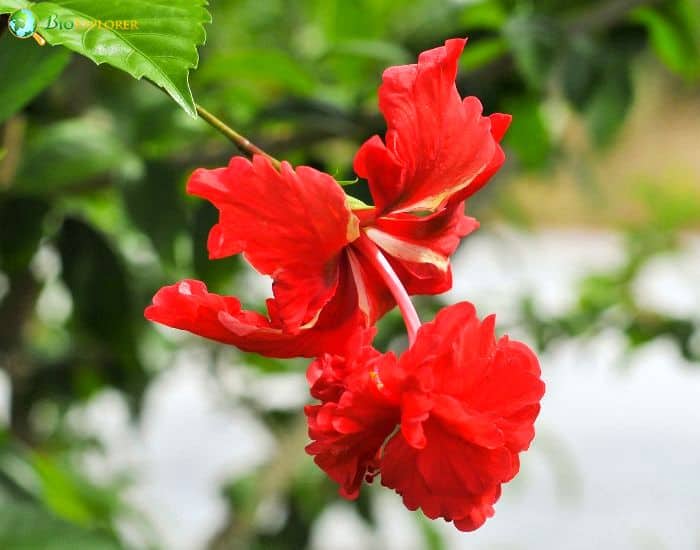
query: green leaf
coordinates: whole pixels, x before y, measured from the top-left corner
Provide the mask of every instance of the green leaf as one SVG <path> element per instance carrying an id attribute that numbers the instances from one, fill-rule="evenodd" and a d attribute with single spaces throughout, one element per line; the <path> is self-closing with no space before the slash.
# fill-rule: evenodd
<path id="1" fill-rule="evenodd" d="M 130 218 L 149 238 L 160 257 L 171 264 L 175 261 L 175 242 L 180 232 L 184 228 L 183 221 L 186 217 L 183 192 L 184 186 L 182 172 L 169 164 L 158 162 L 151 162 L 147 164 L 144 177 L 138 181 L 126 183 L 122 191 Z M 158 215 L 154 215 L 154 209 L 158 209 Z"/>
<path id="2" fill-rule="evenodd" d="M 41 508 L 29 502 L 13 500 L 6 497 L 0 499 L 0 547 L 15 550 L 31 550 L 40 548 L 44 550 L 72 550 L 79 548 L 94 550 L 118 550 L 118 543 L 106 535 L 91 530 L 83 529 L 61 520 L 50 514 Z"/>
<path id="3" fill-rule="evenodd" d="M 485 65 L 507 53 L 508 49 L 508 44 L 502 37 L 479 40 L 468 44 L 463 54 L 460 59 L 460 67 L 466 71 L 470 71 L 481 67 Z"/>
<path id="4" fill-rule="evenodd" d="M 275 87 L 290 91 L 298 95 L 307 95 L 313 91 L 317 83 L 312 72 L 302 65 L 299 60 L 283 50 L 263 49 L 229 51 L 208 59 L 197 74 L 198 83 L 220 83 L 238 85 L 242 80 L 250 82 L 258 87 Z M 235 79 L 230 78 L 234 75 Z"/>
<path id="5" fill-rule="evenodd" d="M 500 30 L 506 22 L 507 16 L 507 12 L 500 3 L 489 1 L 478 1 L 473 3 L 469 3 L 464 9 L 461 16 L 461 21 L 468 31 L 475 29 Z"/>
<path id="6" fill-rule="evenodd" d="M 535 169 L 544 167 L 548 160 L 552 147 L 551 138 L 537 98 L 533 96 L 513 97 L 506 101 L 503 108 L 503 112 L 511 113 L 513 117 L 513 122 L 504 140 L 505 144 L 516 152 L 518 159 L 526 169 Z"/>
<path id="7" fill-rule="evenodd" d="M 602 77 L 602 65 L 605 58 L 605 52 L 601 50 L 595 42 L 586 36 L 576 36 L 570 43 L 562 59 L 562 85 L 565 96 L 578 111 L 583 111 L 590 102 Z"/>
<path id="8" fill-rule="evenodd" d="M 430 550 L 446 550 L 446 544 L 440 532 L 436 527 L 433 521 L 425 517 L 422 513 L 418 513 L 416 516 L 426 547 Z"/>
<path id="9" fill-rule="evenodd" d="M 411 54 L 405 49 L 399 45 L 394 43 L 380 40 L 352 39 L 337 42 L 328 53 L 332 55 L 352 56 L 380 61 L 389 64 L 397 65 L 410 62 L 412 58 Z"/>
<path id="10" fill-rule="evenodd" d="M 68 51 L 56 48 L 40 48 L 33 41 L 20 40 L 8 35 L 0 41 L 0 75 L 3 75 L 3 83 L 0 89 L 0 123 L 21 109 L 55 80 L 63 72 L 71 57 Z M 26 69 L 31 66 L 31 70 Z"/>
<path id="11" fill-rule="evenodd" d="M 193 261 L 197 277 L 205 281 L 212 292 L 224 292 L 228 290 L 235 275 L 241 271 L 241 255 L 237 255 L 212 261 L 208 256 L 207 247 L 207 241 L 210 230 L 218 221 L 218 210 L 208 202 L 200 201 L 194 214 L 190 231 L 192 235 Z"/>
<path id="12" fill-rule="evenodd" d="M 327 41 L 343 40 L 350 38 L 370 38 L 378 36 L 389 25 L 392 8 L 391 2 L 377 2 L 370 0 L 357 0 L 350 2 L 343 0 L 324 0 L 320 2 L 307 2 L 309 11 L 308 17 L 322 32 Z"/>
<path id="13" fill-rule="evenodd" d="M 29 7 L 31 3 L 27 0 L 0 0 L 0 14 L 11 13 L 17 10 L 24 8 Z"/>
<path id="14" fill-rule="evenodd" d="M 18 197 L 0 201 L 0 219 L 5 227 L 12 228 L 12 231 L 0 231 L 0 268 L 9 274 L 18 273 L 26 268 L 37 250 L 41 238 L 43 234 L 43 220 L 49 209 L 49 205 L 45 201 L 33 198 Z"/>
<path id="15" fill-rule="evenodd" d="M 31 8 L 39 20 L 38 32 L 52 45 L 61 45 L 89 58 L 97 64 L 106 63 L 126 72 L 138 79 L 145 77 L 166 90 L 177 103 L 192 116 L 196 118 L 196 110 L 188 80 L 189 69 L 198 67 L 197 47 L 206 41 L 204 25 L 212 20 L 206 8 L 207 0 L 171 0 L 156 2 L 146 2 L 142 0 L 122 0 L 117 3 L 105 0 L 56 0 L 33 4 Z M 128 21 L 129 29 L 116 29 L 116 21 L 123 28 Z"/>
<path id="16" fill-rule="evenodd" d="M 586 110 L 589 131 L 595 145 L 602 147 L 608 145 L 613 140 L 625 119 L 633 98 L 633 89 L 630 72 L 629 62 L 622 56 L 616 56 L 609 59 L 601 80 L 594 93 Z"/>
<path id="17" fill-rule="evenodd" d="M 241 352 L 242 358 L 242 362 L 248 366 L 257 369 L 259 372 L 267 374 L 277 373 L 300 372 L 306 368 L 305 362 L 298 359 L 281 359 L 265 357 L 255 353 L 245 353 Z"/>
<path id="18" fill-rule="evenodd" d="M 125 361 L 135 352 L 134 347 L 131 304 L 127 273 L 121 257 L 117 254 L 104 236 L 82 221 L 68 217 L 64 222 L 57 239 L 57 243 L 62 263 L 62 277 L 72 295 L 74 305 L 73 318 L 81 330 L 90 335 L 103 346 L 109 345 L 116 354 L 126 354 Z"/>
<path id="19" fill-rule="evenodd" d="M 700 218 L 700 186 L 695 182 L 689 179 L 687 183 L 671 179 L 667 181 L 660 181 L 643 179 L 635 186 L 635 192 L 650 214 L 650 225 L 661 231 L 673 234 L 683 230 L 693 228 Z"/>
<path id="20" fill-rule="evenodd" d="M 114 491 L 107 488 L 98 488 L 83 477 L 65 460 L 53 455 L 32 453 L 30 457 L 32 465 L 41 483 L 41 498 L 48 508 L 62 518 L 84 527 L 107 527 L 123 506 Z"/>
<path id="21" fill-rule="evenodd" d="M 516 66 L 526 83 L 534 90 L 542 90 L 547 82 L 550 69 L 552 68 L 556 50 L 560 43 L 560 32 L 550 19 L 524 11 L 513 16 L 506 24 L 503 30 L 503 35 L 510 45 L 514 58 Z"/>
<path id="22" fill-rule="evenodd" d="M 108 119 L 89 116 L 67 121 L 44 127 L 30 139 L 19 169 L 14 188 L 21 193 L 42 194 L 50 193 L 67 186 L 74 187 L 101 175 L 108 174 L 132 175 L 140 173 L 142 168 L 140 160 L 128 150 L 114 134 Z"/>
<path id="23" fill-rule="evenodd" d="M 656 54 L 667 67 L 674 72 L 689 79 L 694 79 L 700 77 L 700 22 L 700 8 L 696 3 L 685 0 L 680 0 L 673 3 L 664 10 L 647 7 L 641 7 L 633 12 L 632 19 L 644 25 L 649 33 L 651 44 Z"/>

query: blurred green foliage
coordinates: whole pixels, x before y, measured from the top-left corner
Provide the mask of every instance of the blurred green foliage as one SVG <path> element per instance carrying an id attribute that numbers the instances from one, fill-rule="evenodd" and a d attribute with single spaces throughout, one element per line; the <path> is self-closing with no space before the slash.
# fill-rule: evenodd
<path id="1" fill-rule="evenodd" d="M 237 258 L 212 262 L 206 257 L 206 235 L 217 216 L 211 205 L 184 196 L 184 181 L 195 166 L 223 166 L 236 151 L 202 122 L 188 117 L 161 91 L 108 66 L 100 67 L 59 47 L 42 48 L 4 33 L 0 38 L 0 322 L 0 365 L 9 376 L 13 392 L 10 424 L 0 441 L 0 548 L 118 548 L 115 524 L 125 511 L 118 488 L 93 486 L 80 472 L 72 458 L 93 444 L 65 434 L 66 415 L 74 407 L 107 386 L 123 392 L 137 415 L 141 397 L 150 380 L 173 357 L 173 343 L 144 321 L 141 313 L 156 289 L 181 277 L 200 277 L 215 291 L 246 295 L 246 272 Z M 385 128 L 376 106 L 376 92 L 384 67 L 413 62 L 418 53 L 455 36 L 470 36 L 457 83 L 463 93 L 480 96 L 487 112 L 512 112 L 516 119 L 505 141 L 512 172 L 546 170 L 561 158 L 561 144 L 545 112 L 549 101 L 560 97 L 585 120 L 592 143 L 601 148 L 612 144 L 635 98 L 635 66 L 654 55 L 681 84 L 695 87 L 700 77 L 700 8 L 694 0 L 622 1 L 485 0 L 481 1 L 391 0 L 216 0 L 200 66 L 190 77 L 196 100 L 277 157 L 314 166 L 352 182 L 351 157 L 361 141 Z M 523 320 L 543 347 L 558 337 L 581 334 L 611 322 L 609 312 L 633 345 L 669 333 L 688 357 L 695 357 L 688 342 L 697 327 L 689 319 L 671 319 L 639 310 L 629 286 L 645 260 L 676 245 L 680 228 L 700 217 L 700 208 L 688 200 L 654 195 L 654 224 L 629 229 L 629 259 L 618 271 L 591 276 L 584 282 L 578 308 L 563 319 L 542 319 L 527 302 L 523 306 Z M 236 514 L 211 544 L 226 549 L 243 539 L 250 548 L 302 548 L 308 541 L 312 522 L 336 496 L 332 484 L 303 458 L 282 483 L 266 481 L 277 464 L 268 465 L 225 490 Z M 276 533 L 259 532 L 253 520 L 263 487 L 282 496 L 288 518 Z M 303 369 L 304 362 L 270 360 L 243 354 L 240 359 L 261 375 Z M 282 438 L 295 426 L 295 414 L 255 412 Z M 65 297 L 64 314 L 45 315 L 36 304 L 48 287 Z M 387 348 L 402 331 L 400 318 L 392 314 L 383 321 L 378 345 Z M 50 426 L 41 426 L 34 411 L 49 404 L 58 417 Z M 427 547 L 443 548 L 440 538 L 428 522 L 421 523 Z M 347 186 L 359 199 L 369 201 L 363 181 Z M 440 304 L 433 299 L 418 302 L 428 318 Z M 366 521 L 374 517 L 366 499 L 355 504 Z M 302 453 L 303 429 L 286 457 Z"/>
<path id="2" fill-rule="evenodd" d="M 531 299 L 524 300 L 522 306 L 523 318 L 532 331 L 540 348 L 545 349 L 554 341 L 561 338 L 593 333 L 614 327 L 626 335 L 631 346 L 636 347 L 664 335 L 674 341 L 685 358 L 692 361 L 700 361 L 700 347 L 692 341 L 697 332 L 697 320 L 690 318 L 676 318 L 646 309 L 641 305 L 634 291 L 634 283 L 649 260 L 658 255 L 672 253 L 680 249 L 682 242 L 682 230 L 700 219 L 700 196 L 688 192 L 682 188 L 664 187 L 643 182 L 639 185 L 639 199 L 652 206 L 653 217 L 648 224 L 629 226 L 625 233 L 627 256 L 623 264 L 608 272 L 590 274 L 582 282 L 577 306 L 564 316 L 553 318 L 544 318 L 538 314 Z"/>

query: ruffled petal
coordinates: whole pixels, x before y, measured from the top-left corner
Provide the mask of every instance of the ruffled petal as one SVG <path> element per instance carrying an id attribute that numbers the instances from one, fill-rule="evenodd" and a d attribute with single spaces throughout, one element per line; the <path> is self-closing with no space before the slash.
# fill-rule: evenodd
<path id="1" fill-rule="evenodd" d="M 279 172 L 274 169 L 267 158 L 257 155 L 252 162 L 242 157 L 234 157 L 227 168 L 214 170 L 198 169 L 188 182 L 188 192 L 210 200 L 220 211 L 219 223 L 210 232 L 208 244 L 211 258 L 217 258 L 243 252 L 247 260 L 260 272 L 273 277 L 273 290 L 283 329 L 294 334 L 314 318 L 335 293 L 338 282 L 338 258 L 343 248 L 359 236 L 358 219 L 351 213 L 342 190 L 332 177 L 308 167 L 298 167 L 295 171 L 284 161 Z"/>
<path id="2" fill-rule="evenodd" d="M 364 340 L 356 339 L 346 357 L 325 356 L 312 363 L 307 374 L 313 396 L 323 403 L 307 408 L 312 444 L 306 449 L 329 475 L 341 485 L 341 493 L 350 498 L 357 496 L 362 480 L 381 474 L 382 484 L 398 492 L 410 510 L 422 509 L 429 518 L 441 517 L 465 531 L 476 529 L 495 513 L 493 506 L 501 494 L 501 487 L 518 473 L 520 465 L 518 453 L 527 448 L 534 434 L 534 424 L 544 388 L 537 359 L 524 344 L 504 338 L 495 341 L 493 315 L 479 321 L 474 305 L 464 302 L 442 309 L 433 321 L 422 326 L 412 347 L 397 360 L 392 353 L 382 354 L 368 346 L 370 334 L 365 332 Z"/>
<path id="3" fill-rule="evenodd" d="M 224 343 L 233 344 L 237 338 L 220 323 L 219 318 L 220 313 L 225 312 L 230 315 L 238 317 L 249 316 L 246 322 L 250 325 L 262 324 L 266 321 L 263 316 L 255 313 L 242 311 L 240 301 L 236 298 L 209 293 L 206 286 L 203 282 L 195 280 L 184 280 L 178 283 L 161 288 L 154 297 L 151 305 L 145 310 L 144 314 L 147 319 L 170 327 L 189 331 L 204 337 Z"/>
<path id="4" fill-rule="evenodd" d="M 371 480 L 378 470 L 381 447 L 398 422 L 398 408 L 394 399 L 383 391 L 383 384 L 376 374 L 388 365 L 395 364 L 396 358 L 391 354 L 382 354 L 371 348 L 366 348 L 354 359 L 346 359 L 325 355 L 310 364 L 308 377 L 312 384 L 312 394 L 326 401 L 319 405 L 309 405 L 305 409 L 309 426 L 309 435 L 312 441 L 306 448 L 307 452 L 314 457 L 315 463 L 340 485 L 340 494 L 346 498 L 353 499 L 357 497 L 363 480 Z"/>
<path id="5" fill-rule="evenodd" d="M 476 309 L 471 303 L 461 302 L 440 310 L 433 321 L 424 323 L 419 330 L 416 341 L 413 346 L 402 355 L 399 366 L 406 376 L 413 374 L 422 378 L 429 374 L 431 378 L 430 387 L 440 391 L 450 391 L 450 388 L 461 388 L 460 372 L 468 369 L 467 365 L 455 363 L 453 359 L 453 349 L 456 343 L 466 341 L 464 348 L 470 350 L 476 355 L 482 342 L 474 336 L 479 334 L 480 322 L 476 315 Z"/>
<path id="6" fill-rule="evenodd" d="M 357 307 L 356 293 L 352 282 L 344 275 L 339 285 L 339 291 L 325 307 L 316 319 L 293 334 L 284 330 L 279 319 L 279 313 L 275 299 L 268 300 L 268 317 L 256 312 L 242 310 L 240 302 L 236 298 L 223 296 L 208 292 L 206 285 L 199 281 L 188 280 L 161 288 L 153 299 L 153 304 L 146 309 L 145 315 L 149 320 L 235 346 L 244 351 L 255 352 L 268 357 L 315 357 L 327 352 L 344 354 L 353 340 L 353 335 L 365 325 L 365 319 Z"/>
<path id="7" fill-rule="evenodd" d="M 512 479 L 519 470 L 518 452 L 525 450 L 534 436 L 534 424 L 544 390 L 536 357 L 526 345 L 505 338 L 495 341 L 493 315 L 480 322 L 472 305 L 465 302 L 442 309 L 433 321 L 422 326 L 413 345 L 400 359 L 393 377 L 383 376 L 393 391 L 401 395 L 401 430 L 386 444 L 380 467 L 383 484 L 401 494 L 408 509 L 421 508 L 429 518 L 442 517 L 463 530 L 474 530 L 493 514 L 493 505 L 500 494 L 500 485 Z"/>
<path id="8" fill-rule="evenodd" d="M 436 210 L 453 195 L 472 185 L 491 166 L 498 147 L 491 132 L 492 120 L 483 116 L 481 103 L 474 96 L 461 100 L 455 84 L 458 59 L 466 43 L 466 39 L 451 39 L 443 46 L 421 53 L 417 64 L 392 67 L 385 71 L 379 93 L 379 105 L 387 123 L 387 131 L 384 142 L 376 136 L 369 139 L 358 151 L 354 163 L 356 173 L 367 180 L 376 206 L 380 214 L 419 210 Z"/>
<path id="9" fill-rule="evenodd" d="M 505 161 L 506 157 L 500 143 L 509 127 L 512 120 L 512 116 L 507 114 L 499 113 L 493 113 L 489 117 L 491 124 L 491 133 L 496 143 L 495 151 L 491 160 L 484 170 L 476 177 L 472 183 L 457 193 L 450 197 L 449 204 L 454 204 L 463 201 L 474 194 L 486 185 L 489 181 L 501 167 Z"/>
<path id="10" fill-rule="evenodd" d="M 431 420 L 424 424 L 426 444 L 423 448 L 418 449 L 408 443 L 401 434 L 394 435 L 387 444 L 382 457 L 380 470 L 383 485 L 394 490 L 401 495 L 406 506 L 411 510 L 421 509 L 430 519 L 441 517 L 448 521 L 454 521 L 456 526 L 463 530 L 474 530 L 493 514 L 493 505 L 500 494 L 500 484 L 512 477 L 513 464 L 510 451 L 503 447 L 489 450 L 462 439 L 445 430 L 438 422 Z"/>

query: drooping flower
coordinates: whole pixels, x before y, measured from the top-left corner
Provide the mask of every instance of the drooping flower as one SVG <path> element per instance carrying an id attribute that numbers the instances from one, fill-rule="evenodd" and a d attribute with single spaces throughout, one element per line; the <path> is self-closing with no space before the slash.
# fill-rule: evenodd
<path id="1" fill-rule="evenodd" d="M 310 365 L 308 375 L 312 395 L 322 403 L 305 407 L 312 443 L 306 448 L 319 466 L 340 485 L 340 493 L 349 498 L 357 497 L 362 482 L 381 474 L 381 483 L 401 495 L 406 506 L 412 510 L 420 509 L 430 518 L 442 517 L 464 531 L 475 530 L 494 513 L 493 505 L 500 496 L 502 484 L 512 479 L 519 470 L 519 453 L 527 449 L 534 436 L 534 422 L 539 412 L 544 388 L 537 359 L 527 345 L 506 338 L 495 340 L 493 315 L 480 322 L 472 305 L 464 302 L 443 309 L 432 322 L 422 326 L 413 345 L 398 359 L 393 353 L 381 354 L 365 342 L 346 358 L 325 354 Z"/>
<path id="2" fill-rule="evenodd" d="M 485 184 L 503 162 L 503 152 L 498 144 L 511 119 L 506 115 L 482 116 L 482 106 L 474 96 L 461 100 L 455 84 L 458 58 L 467 40 L 456 39 L 420 55 L 417 64 L 387 68 L 378 97 L 388 128 L 384 143 L 377 135 L 361 146 L 354 163 L 357 174 L 367 180 L 375 205 L 352 208 L 340 186 L 332 177 L 306 166 L 293 169 L 285 162 L 278 173 L 264 156 L 255 156 L 252 162 L 235 156 L 228 167 L 213 170 L 197 169 L 188 183 L 188 192 L 211 201 L 219 211 L 219 222 L 211 231 L 207 245 L 212 259 L 242 253 L 255 269 L 273 279 L 273 297 L 267 303 L 267 316 L 241 309 L 238 299 L 209 293 L 203 284 L 188 280 L 159 290 L 146 313 L 148 319 L 270 356 L 316 356 L 324 352 L 341 353 L 356 327 L 369 327 L 395 304 L 380 274 L 366 259 L 362 242 L 370 241 L 380 248 L 410 294 L 437 294 L 450 289 L 452 280 L 449 259 L 462 238 L 478 227 L 478 222 L 464 214 L 464 200 Z"/>

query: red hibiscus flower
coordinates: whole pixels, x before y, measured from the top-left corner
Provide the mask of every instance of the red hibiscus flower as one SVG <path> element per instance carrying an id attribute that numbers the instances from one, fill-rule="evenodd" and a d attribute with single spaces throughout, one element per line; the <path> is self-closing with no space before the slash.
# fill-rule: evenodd
<path id="1" fill-rule="evenodd" d="M 308 167 L 293 168 L 283 161 L 277 170 L 266 156 L 234 157 L 227 168 L 195 171 L 188 184 L 188 192 L 211 201 L 219 211 L 219 220 L 209 234 L 208 249 L 212 259 L 241 253 L 259 273 L 271 277 L 273 296 L 267 302 L 267 315 L 243 310 L 238 299 L 209 293 L 203 282 L 187 280 L 160 290 L 145 313 L 149 319 L 268 356 L 316 356 L 307 373 L 312 395 L 321 403 L 305 407 L 311 441 L 307 449 L 317 463 L 339 486 L 344 497 L 356 498 L 362 483 L 380 475 L 382 484 L 399 492 L 409 510 L 421 509 L 430 518 L 442 517 L 466 532 L 477 528 L 492 515 L 503 485 L 519 472 L 519 453 L 529 447 L 544 390 L 537 358 L 525 344 L 494 336 L 494 316 L 479 320 L 472 304 L 462 303 L 442 309 L 433 322 L 422 326 L 408 295 L 441 293 L 451 287 L 450 257 L 462 238 L 479 224 L 464 214 L 465 200 L 482 187 L 501 165 L 505 157 L 499 143 L 511 120 L 507 115 L 482 116 L 482 106 L 475 97 L 460 98 L 455 85 L 458 58 L 466 41 L 458 39 L 420 55 L 418 64 L 388 68 L 379 91 L 379 104 L 388 124 L 385 139 L 374 135 L 359 149 L 354 162 L 355 172 L 367 181 L 374 203 L 369 207 L 347 197 L 333 177 Z M 409 349 L 399 357 L 372 348 L 373 324 L 392 306 L 399 306 L 408 330 Z"/>
<path id="2" fill-rule="evenodd" d="M 451 288 L 450 257 L 462 238 L 479 225 L 464 214 L 464 200 L 485 184 L 503 162 L 503 152 L 498 144 L 511 119 L 506 115 L 482 116 L 482 106 L 476 98 L 461 99 L 455 85 L 458 58 L 466 41 L 458 38 L 421 55 L 417 64 L 389 68 L 384 74 L 378 97 L 388 128 L 384 143 L 377 135 L 362 145 L 355 159 L 355 171 L 368 182 L 375 206 L 352 208 L 341 187 L 332 177 L 308 167 L 293 168 L 283 162 L 279 173 L 264 156 L 255 156 L 252 162 L 235 156 L 228 167 L 212 170 L 198 169 L 188 182 L 188 192 L 211 201 L 220 212 L 219 222 L 211 231 L 207 245 L 212 259 L 241 253 L 257 271 L 273 279 L 273 298 L 269 300 L 267 316 L 241 309 L 238 299 L 210 294 L 202 283 L 187 281 L 159 290 L 145 316 L 151 320 L 269 356 L 317 356 L 324 352 L 343 353 L 354 329 L 370 326 L 395 304 L 386 282 L 386 270 L 378 270 L 372 257 L 378 248 L 409 294 L 437 294 Z"/>
<path id="3" fill-rule="evenodd" d="M 317 464 L 340 485 L 341 494 L 349 498 L 357 497 L 363 479 L 370 481 L 376 475 L 381 475 L 381 484 L 399 492 L 409 510 L 421 509 L 430 518 L 442 517 L 464 531 L 475 530 L 494 513 L 493 506 L 501 492 L 501 485 L 514 477 L 519 469 L 518 453 L 527 449 L 534 436 L 534 423 L 539 411 L 544 388 L 537 359 L 527 346 L 504 337 L 497 341 L 494 337 L 494 316 L 480 322 L 471 303 L 460 303 L 441 310 L 434 321 L 421 327 L 412 347 L 398 359 L 391 353 L 381 354 L 362 341 L 347 358 L 325 354 L 310 365 L 308 375 L 312 395 L 322 403 L 305 407 L 312 443 L 306 448 Z"/>

